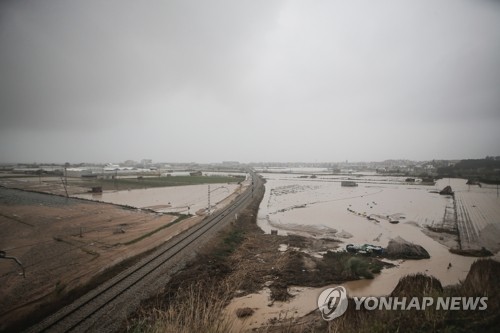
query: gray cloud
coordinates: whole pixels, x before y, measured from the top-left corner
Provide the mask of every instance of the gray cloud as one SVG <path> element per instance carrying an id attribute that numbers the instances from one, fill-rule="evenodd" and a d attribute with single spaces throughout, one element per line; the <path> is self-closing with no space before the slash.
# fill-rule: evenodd
<path id="1" fill-rule="evenodd" d="M 166 161 L 217 161 L 222 159 L 295 161 L 299 160 L 322 161 L 410 158 L 419 159 L 477 157 L 498 153 L 500 114 L 500 7 L 499 2 L 454 0 L 432 1 L 319 1 L 312 3 L 297 1 L 106 1 L 3 1 L 0 8 L 0 161 L 115 161 L 146 157 Z"/>

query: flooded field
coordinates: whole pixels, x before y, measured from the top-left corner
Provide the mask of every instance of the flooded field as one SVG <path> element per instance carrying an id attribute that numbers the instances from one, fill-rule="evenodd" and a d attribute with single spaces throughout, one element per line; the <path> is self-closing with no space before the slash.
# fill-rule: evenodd
<path id="1" fill-rule="evenodd" d="M 497 196 L 496 187 L 466 185 L 463 179 L 441 179 L 434 185 L 421 185 L 417 183 L 406 183 L 405 178 L 397 177 L 355 176 L 320 176 L 312 178 L 302 175 L 280 174 L 264 174 L 266 181 L 266 193 L 259 209 L 258 224 L 266 232 L 275 229 L 286 233 L 290 232 L 316 237 L 333 237 L 344 239 L 346 243 L 370 243 L 382 246 L 386 246 L 390 239 L 400 236 L 409 241 L 433 248 L 438 246 L 434 240 L 420 232 L 424 226 L 441 226 L 448 206 L 456 210 L 458 222 L 468 224 L 468 242 L 475 242 L 479 246 L 484 246 L 493 252 L 498 252 L 500 243 L 489 236 L 498 233 L 500 226 L 500 200 Z M 451 186 L 455 193 L 455 199 L 451 196 L 441 195 L 437 193 L 447 185 Z M 346 180 L 354 181 L 358 186 L 352 187 L 341 186 L 341 182 Z M 461 234 L 462 240 L 466 242 L 465 235 Z"/>
<path id="2" fill-rule="evenodd" d="M 383 270 L 372 280 L 358 280 L 341 284 L 347 288 L 350 296 L 377 296 L 389 294 L 402 276 L 419 272 L 435 276 L 445 285 L 455 284 L 464 279 L 471 265 L 477 258 L 458 255 L 449 252 L 450 247 L 478 248 L 485 247 L 499 258 L 500 242 L 500 202 L 496 187 L 485 185 L 466 185 L 466 179 L 441 179 L 434 185 L 423 185 L 417 182 L 407 183 L 405 177 L 382 177 L 375 175 L 328 176 L 324 175 L 266 173 L 266 192 L 259 209 L 258 224 L 267 234 L 273 229 L 282 234 L 289 233 L 318 238 L 335 238 L 344 242 L 338 250 L 343 250 L 346 244 L 371 244 L 385 247 L 391 239 L 398 237 L 422 246 L 430 253 L 430 259 L 393 261 L 395 267 Z M 290 289 L 290 293 L 296 295 L 289 302 L 269 304 L 270 289 L 264 288 L 259 294 L 253 294 L 234 299 L 228 307 L 229 313 L 237 308 L 248 307 L 255 309 L 254 315 L 245 321 L 238 319 L 238 327 L 249 329 L 259 326 L 274 318 L 280 319 L 301 316 L 315 309 L 317 297 L 324 288 L 307 288 L 298 286 Z M 452 218 L 455 225 L 456 235 L 445 233 L 434 233 L 426 230 L 426 226 L 441 227 Z M 452 187 L 456 197 L 438 194 L 447 185 Z M 355 181 L 358 186 L 350 187 L 341 186 L 341 181 Z M 286 246 L 282 246 L 280 250 L 286 250 Z M 322 253 L 310 253 L 317 256 Z"/>
<path id="3" fill-rule="evenodd" d="M 188 186 L 178 186 L 143 189 L 135 189 L 127 191 L 115 191 L 105 192 L 98 194 L 87 193 L 74 195 L 75 197 L 101 201 L 115 204 L 126 205 L 139 208 L 148 208 L 160 212 L 193 213 L 207 208 L 208 200 L 208 185 L 190 185 Z M 218 203 L 222 201 L 241 188 L 236 184 L 210 184 L 210 192 L 211 209 L 216 209 Z"/>

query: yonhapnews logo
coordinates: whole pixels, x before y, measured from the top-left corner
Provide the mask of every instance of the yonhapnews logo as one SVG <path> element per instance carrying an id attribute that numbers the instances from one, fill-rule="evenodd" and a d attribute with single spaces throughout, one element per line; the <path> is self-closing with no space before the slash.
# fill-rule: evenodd
<path id="1" fill-rule="evenodd" d="M 487 305 L 488 297 L 387 297 L 353 297 L 355 305 L 355 310 L 361 310 L 361 306 L 366 310 L 425 310 L 426 308 L 433 307 L 437 310 L 458 310 L 483 311 L 487 309 Z M 317 303 L 319 310 L 324 320 L 330 321 L 341 316 L 346 312 L 348 305 L 348 298 L 346 289 L 342 286 L 326 289 L 319 295 Z"/>
<path id="2" fill-rule="evenodd" d="M 347 309 L 348 305 L 347 290 L 342 286 L 337 286 L 337 287 L 325 289 L 318 297 L 318 307 L 322 315 L 323 319 L 329 321 L 339 317 L 344 314 Z"/>

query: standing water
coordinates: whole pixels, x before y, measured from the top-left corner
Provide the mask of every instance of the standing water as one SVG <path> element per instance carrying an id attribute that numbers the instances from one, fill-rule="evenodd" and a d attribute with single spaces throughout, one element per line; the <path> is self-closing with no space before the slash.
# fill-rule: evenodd
<path id="1" fill-rule="evenodd" d="M 496 253 L 500 248 L 500 201 L 494 187 L 466 185 L 464 179 L 441 179 L 434 185 L 422 185 L 418 183 L 406 183 L 403 177 L 383 177 L 375 175 L 361 176 L 328 176 L 318 175 L 313 178 L 309 175 L 268 173 L 263 175 L 266 179 L 266 192 L 259 208 L 258 225 L 268 234 L 273 228 L 282 233 L 291 233 L 314 237 L 332 237 L 342 240 L 346 244 L 371 244 L 385 247 L 391 239 L 399 237 L 424 247 L 430 255 L 430 259 L 414 260 L 400 260 L 393 262 L 397 266 L 385 269 L 373 279 L 352 281 L 341 284 L 348 290 L 349 296 L 379 296 L 389 294 L 397 284 L 400 278 L 408 274 L 423 273 L 434 276 L 444 285 L 456 284 L 465 278 L 471 265 L 477 258 L 452 254 L 448 250 L 450 246 L 458 247 L 457 235 L 424 233 L 427 226 L 438 226 L 442 224 L 447 208 L 458 206 L 457 210 L 462 210 L 474 227 L 478 246 L 484 246 Z M 243 324 L 247 328 L 257 327 L 271 319 L 304 315 L 316 308 L 317 297 L 326 287 L 320 288 L 294 287 L 289 291 L 296 296 L 291 301 L 284 303 L 277 302 L 271 307 L 267 307 L 270 293 L 267 287 L 259 293 L 235 299 L 229 306 L 229 310 L 247 306 L 257 309 L 250 322 Z M 438 194 L 448 184 L 455 192 L 455 197 Z M 345 188 L 341 182 L 346 180 L 354 181 L 358 186 Z"/>

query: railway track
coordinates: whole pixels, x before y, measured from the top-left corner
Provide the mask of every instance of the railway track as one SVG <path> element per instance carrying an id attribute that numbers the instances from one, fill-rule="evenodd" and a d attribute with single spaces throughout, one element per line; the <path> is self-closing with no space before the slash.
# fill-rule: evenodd
<path id="1" fill-rule="evenodd" d="M 244 208 L 252 200 L 254 188 L 260 184 L 260 179 L 252 172 L 252 184 L 241 194 L 236 199 L 231 205 L 215 213 L 192 228 L 170 240 L 156 251 L 133 266 L 122 272 L 57 312 L 25 331 L 29 333 L 48 332 L 80 332 L 93 331 L 100 325 L 95 325 L 102 318 L 108 316 L 109 311 L 117 308 L 113 303 L 126 303 L 126 299 L 132 297 L 126 293 L 136 294 L 141 291 L 141 284 L 147 284 L 149 280 L 154 279 L 157 272 L 174 258 L 181 256 L 201 238 L 210 231 L 222 225 L 227 221 L 232 220 L 232 216 Z"/>

